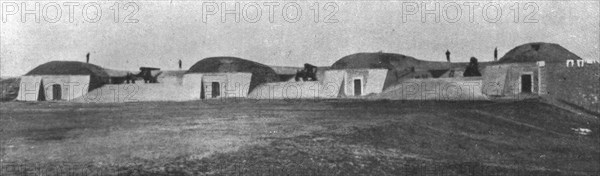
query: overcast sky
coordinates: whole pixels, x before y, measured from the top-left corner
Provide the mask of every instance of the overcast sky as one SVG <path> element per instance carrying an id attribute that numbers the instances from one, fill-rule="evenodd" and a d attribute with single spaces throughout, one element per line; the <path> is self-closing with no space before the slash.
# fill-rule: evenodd
<path id="1" fill-rule="evenodd" d="M 329 66 L 341 57 L 358 52 L 389 52 L 402 54 L 425 60 L 445 61 L 444 53 L 448 48 L 452 53 L 452 61 L 465 62 L 473 55 L 483 61 L 493 60 L 493 49 L 498 46 L 499 58 L 515 46 L 530 42 L 546 42 L 557 43 L 585 59 L 599 59 L 599 27 L 599 2 L 591 1 L 565 2 L 497 2 L 493 3 L 478 1 L 439 2 L 438 12 L 423 15 L 421 2 L 400 1 L 356 2 L 339 1 L 327 4 L 326 2 L 286 1 L 275 4 L 268 1 L 239 1 L 239 11 L 226 14 L 224 23 L 221 12 L 226 8 L 232 10 L 235 4 L 231 1 L 225 4 L 184 1 L 157 1 L 128 4 L 128 9 L 123 8 L 126 4 L 120 3 L 119 17 L 115 23 L 115 1 L 99 2 L 97 6 L 89 2 L 81 2 L 76 6 L 70 1 L 62 1 L 52 5 L 50 1 L 40 1 L 40 22 L 35 22 L 35 14 L 25 15 L 25 22 L 21 13 L 26 8 L 31 11 L 35 8 L 35 1 L 29 1 L 24 5 L 19 2 L 2 2 L 2 7 L 0 71 L 1 76 L 18 76 L 43 63 L 54 60 L 85 61 L 85 54 L 91 52 L 91 62 L 107 68 L 136 70 L 141 66 L 159 67 L 163 69 L 177 69 L 177 61 L 181 58 L 185 69 L 203 58 L 214 56 L 235 56 L 270 65 L 297 66 L 307 63 L 323 66 Z M 429 10 L 435 9 L 434 2 L 425 1 Z M 101 10 L 100 19 L 96 18 L 95 6 Z M 74 9 L 72 23 L 68 11 Z M 240 15 L 239 23 L 235 21 L 235 15 Z M 134 6 L 139 10 L 127 18 L 134 10 Z M 61 10 L 58 20 L 56 8 Z M 261 8 L 260 18 L 256 11 Z M 435 16 L 441 18 L 436 23 Z M 495 9 L 501 9 L 501 15 Z M 317 16 L 315 9 L 320 9 Z M 462 13 L 457 13 L 458 6 Z M 515 12 L 519 14 L 515 20 Z"/>

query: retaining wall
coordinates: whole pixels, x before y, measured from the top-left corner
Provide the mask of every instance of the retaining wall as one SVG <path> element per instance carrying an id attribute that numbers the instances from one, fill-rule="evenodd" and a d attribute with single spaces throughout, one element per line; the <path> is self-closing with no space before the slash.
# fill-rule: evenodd
<path id="1" fill-rule="evenodd" d="M 36 75 L 34 76 L 22 76 L 21 78 L 19 91 L 18 95 L 16 99 L 20 101 L 38 101 L 38 96 L 44 96 L 44 100 L 53 100 L 53 89 L 55 84 L 60 85 L 61 100 L 71 100 L 84 95 L 89 92 L 88 91 L 90 83 L 90 75 Z M 41 91 L 38 89 L 43 88 L 43 95 L 40 95 Z"/>
<path id="2" fill-rule="evenodd" d="M 286 82 L 268 83 L 262 84 L 255 88 L 248 96 L 248 98 L 257 99 L 301 99 L 324 98 L 334 98 L 338 97 L 339 89 L 339 84 L 329 83 L 318 81 L 308 81 L 304 82 Z"/>
<path id="3" fill-rule="evenodd" d="M 378 99 L 405 100 L 482 100 L 487 99 L 487 96 L 483 94 L 482 90 L 483 86 L 483 77 L 466 77 L 464 78 L 442 78 L 420 79 L 409 79 L 402 82 L 383 91 L 383 93 L 374 96 L 371 98 Z"/>
<path id="4" fill-rule="evenodd" d="M 586 64 L 582 67 L 567 67 L 565 63 L 546 63 L 544 70 L 546 79 L 546 83 L 545 87 L 547 91 L 547 95 L 546 96 L 572 104 L 597 113 L 600 113 L 600 64 Z"/>

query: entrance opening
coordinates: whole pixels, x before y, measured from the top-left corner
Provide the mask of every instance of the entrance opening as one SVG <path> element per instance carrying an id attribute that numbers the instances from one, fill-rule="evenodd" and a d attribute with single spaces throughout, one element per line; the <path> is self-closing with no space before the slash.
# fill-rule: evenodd
<path id="1" fill-rule="evenodd" d="M 532 75 L 526 74 L 528 75 L 521 75 L 521 92 L 532 93 Z"/>
<path id="2" fill-rule="evenodd" d="M 60 85 L 58 84 L 53 84 L 52 86 L 53 98 L 51 99 L 56 100 L 61 100 L 62 98 L 62 90 Z"/>
<path id="3" fill-rule="evenodd" d="M 45 89 L 43 85 L 43 81 L 44 80 L 40 81 L 39 91 L 37 99 L 39 101 L 46 101 L 46 94 L 45 96 L 46 92 Z"/>
<path id="4" fill-rule="evenodd" d="M 359 96 L 362 95 L 362 87 L 361 80 L 359 79 L 354 79 L 353 84 L 354 82 L 354 94 L 355 96 Z"/>
<path id="5" fill-rule="evenodd" d="M 212 98 L 214 98 L 220 96 L 220 86 L 219 82 L 212 82 L 212 92 L 211 90 Z"/>
<path id="6" fill-rule="evenodd" d="M 200 87 L 201 87 L 200 93 L 200 97 L 201 99 L 205 99 L 206 98 L 205 95 L 205 90 L 204 86 L 205 86 L 203 82 L 202 82 Z"/>

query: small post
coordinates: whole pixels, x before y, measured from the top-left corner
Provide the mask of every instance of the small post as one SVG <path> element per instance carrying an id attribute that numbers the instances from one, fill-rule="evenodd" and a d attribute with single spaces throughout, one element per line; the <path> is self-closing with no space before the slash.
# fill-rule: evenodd
<path id="1" fill-rule="evenodd" d="M 494 61 L 497 61 L 497 54 L 498 56 L 497 46 L 494 51 Z"/>

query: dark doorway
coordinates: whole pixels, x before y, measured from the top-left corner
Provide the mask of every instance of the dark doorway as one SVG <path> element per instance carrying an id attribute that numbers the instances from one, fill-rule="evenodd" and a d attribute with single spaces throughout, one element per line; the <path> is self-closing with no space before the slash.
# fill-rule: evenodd
<path id="1" fill-rule="evenodd" d="M 53 98 L 51 99 L 56 100 L 61 100 L 62 98 L 62 90 L 60 85 L 59 84 L 56 84 L 52 85 Z"/>
<path id="2" fill-rule="evenodd" d="M 203 82 L 201 82 L 201 88 L 200 97 L 201 99 L 205 99 L 206 98 L 205 95 L 205 87 L 203 86 L 205 86 Z"/>
<path id="3" fill-rule="evenodd" d="M 212 82 L 212 98 L 214 98 L 220 96 L 220 86 L 219 82 Z"/>
<path id="4" fill-rule="evenodd" d="M 39 93 L 37 100 L 40 101 L 46 101 L 46 95 L 45 95 L 46 93 L 45 88 L 43 83 L 43 79 L 41 82 L 40 80 Z"/>
<path id="5" fill-rule="evenodd" d="M 532 93 L 532 75 L 521 75 L 521 92 Z"/>
<path id="6" fill-rule="evenodd" d="M 361 80 L 359 79 L 354 79 L 354 94 L 355 96 L 359 96 L 362 95 L 362 87 Z"/>

